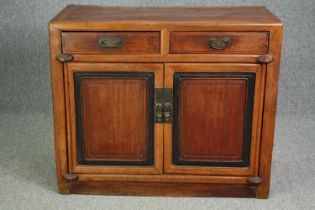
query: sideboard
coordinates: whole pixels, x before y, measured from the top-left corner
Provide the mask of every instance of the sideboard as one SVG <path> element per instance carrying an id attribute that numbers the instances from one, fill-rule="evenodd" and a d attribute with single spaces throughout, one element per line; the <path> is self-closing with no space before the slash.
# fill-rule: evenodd
<path id="1" fill-rule="evenodd" d="M 58 184 L 60 193 L 148 195 L 193 196 L 222 196 L 267 198 L 269 193 L 272 152 L 274 134 L 280 57 L 282 37 L 282 22 L 264 7 L 206 7 L 200 8 L 112 7 L 69 5 L 49 22 L 49 33 L 55 138 L 56 163 Z"/>

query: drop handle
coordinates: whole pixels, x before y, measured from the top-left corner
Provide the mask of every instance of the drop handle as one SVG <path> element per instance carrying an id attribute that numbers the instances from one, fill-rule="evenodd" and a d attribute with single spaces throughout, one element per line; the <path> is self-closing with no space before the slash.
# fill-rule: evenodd
<path id="1" fill-rule="evenodd" d="M 122 41 L 120 37 L 100 37 L 98 42 L 100 47 L 103 48 L 110 48 L 108 49 L 116 48 L 120 48 L 122 45 Z"/>
<path id="2" fill-rule="evenodd" d="M 231 45 L 232 41 L 233 40 L 229 37 L 218 38 L 216 37 L 210 37 L 208 41 L 209 47 L 217 50 L 222 50 L 229 47 Z"/>

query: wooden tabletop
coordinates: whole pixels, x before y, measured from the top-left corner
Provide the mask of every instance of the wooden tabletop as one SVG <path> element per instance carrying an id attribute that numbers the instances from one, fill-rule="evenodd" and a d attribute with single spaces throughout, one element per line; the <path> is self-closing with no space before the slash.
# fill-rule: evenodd
<path id="1" fill-rule="evenodd" d="M 187 8 L 181 7 L 106 7 L 98 6 L 76 5 L 69 5 L 54 18 L 51 22 L 74 22 L 78 21 L 88 22 L 111 21 L 109 22 L 121 21 L 125 22 L 132 21 L 175 22 L 198 22 L 203 21 L 215 24 L 278 24 L 282 22 L 264 7 L 260 6 L 225 7 L 185 7 Z"/>

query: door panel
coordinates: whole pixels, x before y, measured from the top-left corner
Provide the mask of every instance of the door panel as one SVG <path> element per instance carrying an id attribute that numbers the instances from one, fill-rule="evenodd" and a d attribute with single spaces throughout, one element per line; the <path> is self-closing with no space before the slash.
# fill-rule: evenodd
<path id="1" fill-rule="evenodd" d="M 69 108 L 71 111 L 70 121 L 71 121 L 70 153 L 71 159 L 71 171 L 78 173 L 131 173 L 136 174 L 157 173 L 161 173 L 162 169 L 162 137 L 160 133 L 164 132 L 161 125 L 154 125 L 153 113 L 154 105 L 154 87 L 163 87 L 163 70 L 162 65 L 156 64 L 92 64 L 74 63 L 68 64 L 67 73 L 69 85 Z"/>
<path id="2" fill-rule="evenodd" d="M 262 97 L 261 86 L 262 75 L 261 74 L 261 66 L 253 64 L 167 64 L 166 71 L 166 86 L 173 89 L 173 125 L 166 125 L 165 130 L 165 172 L 170 173 L 205 174 L 253 175 L 255 172 L 256 153 L 258 138 L 256 138 L 256 133 L 259 116 L 258 112 Z"/>
<path id="3" fill-rule="evenodd" d="M 78 159 L 80 164 L 113 165 L 152 165 L 153 156 L 153 148 L 152 144 L 153 140 L 153 125 L 152 121 L 153 105 L 153 73 L 113 73 L 100 73 L 75 73 L 74 76 L 76 95 L 77 137 L 78 143 Z M 82 121 L 82 128 L 80 126 Z"/>
<path id="4" fill-rule="evenodd" d="M 174 73 L 174 101 L 173 164 L 178 165 L 222 166 L 248 166 L 249 158 L 250 133 L 252 109 L 254 81 L 255 73 L 198 73 L 194 74 L 190 73 Z"/>

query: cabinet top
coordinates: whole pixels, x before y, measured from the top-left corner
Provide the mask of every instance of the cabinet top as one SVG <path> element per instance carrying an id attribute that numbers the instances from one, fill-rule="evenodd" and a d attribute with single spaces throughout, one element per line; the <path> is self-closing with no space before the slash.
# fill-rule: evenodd
<path id="1" fill-rule="evenodd" d="M 204 22 L 216 24 L 254 25 L 268 24 L 281 24 L 281 21 L 263 6 L 252 6 L 230 7 L 184 7 L 108 7 L 98 6 L 76 5 L 69 5 L 64 9 L 50 22 L 54 23 L 63 22 L 104 22 L 110 21 L 111 22 L 121 21 L 125 22 L 134 21 L 165 22 Z"/>

